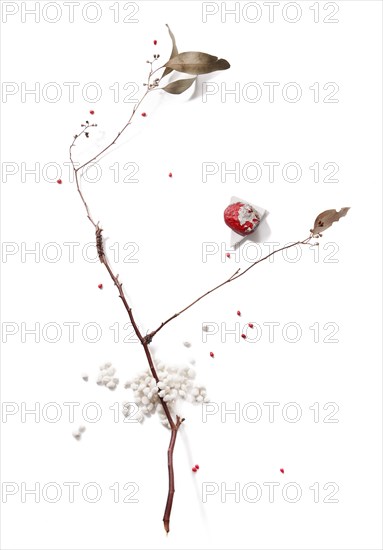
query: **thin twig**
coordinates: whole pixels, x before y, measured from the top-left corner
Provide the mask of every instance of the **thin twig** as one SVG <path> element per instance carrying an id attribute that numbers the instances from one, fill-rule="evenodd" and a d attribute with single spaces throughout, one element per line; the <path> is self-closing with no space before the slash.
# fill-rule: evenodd
<path id="1" fill-rule="evenodd" d="M 165 321 L 161 323 L 159 327 L 155 330 L 149 333 L 149 336 L 152 338 L 166 325 L 171 321 L 186 311 L 205 297 L 227 284 L 241 277 L 256 265 L 277 253 L 297 245 L 302 244 L 308 244 L 311 240 L 312 236 L 311 236 L 302 241 L 298 241 L 280 248 L 276 250 L 254 262 L 247 268 L 243 271 L 238 270 L 226 280 L 203 294 L 187 306 L 178 312 L 174 314 Z"/>

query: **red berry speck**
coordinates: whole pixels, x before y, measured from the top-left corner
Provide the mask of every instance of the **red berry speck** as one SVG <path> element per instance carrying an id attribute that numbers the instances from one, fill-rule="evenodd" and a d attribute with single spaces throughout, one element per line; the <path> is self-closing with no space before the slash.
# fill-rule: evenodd
<path id="1" fill-rule="evenodd" d="M 91 115 L 94 115 L 95 113 L 95 111 L 93 110 L 91 110 L 89 111 Z"/>
<path id="2" fill-rule="evenodd" d="M 244 340 L 245 339 L 248 337 L 244 334 L 241 334 L 241 336 Z"/>
<path id="3" fill-rule="evenodd" d="M 195 474 L 197 472 L 197 468 L 193 467 L 192 470 Z"/>
<path id="4" fill-rule="evenodd" d="M 103 284 L 99 284 L 98 287 L 99 289 L 103 289 Z"/>
<path id="5" fill-rule="evenodd" d="M 214 353 L 212 352 L 210 352 L 210 357 L 214 358 Z"/>
<path id="6" fill-rule="evenodd" d="M 173 176 L 172 172 L 169 172 L 168 176 L 170 177 L 168 178 L 172 178 Z"/>
<path id="7" fill-rule="evenodd" d="M 57 182 L 58 184 L 62 184 L 62 180 L 60 179 L 58 179 Z"/>
<path id="8" fill-rule="evenodd" d="M 229 258 L 231 257 L 231 254 L 230 253 L 226 253 L 226 257 Z"/>
<path id="9" fill-rule="evenodd" d="M 281 467 L 280 471 L 283 475 L 284 473 L 284 469 L 282 468 Z"/>
<path id="10" fill-rule="evenodd" d="M 238 317 L 239 316 L 241 316 L 241 312 L 239 309 L 237 312 Z"/>
<path id="11" fill-rule="evenodd" d="M 157 40 L 155 40 L 153 41 L 154 45 L 157 45 Z"/>
<path id="12" fill-rule="evenodd" d="M 146 117 L 147 116 L 146 112 L 144 112 L 140 115 L 143 117 Z"/>
<path id="13" fill-rule="evenodd" d="M 248 323 L 249 328 L 254 328 L 254 327 L 253 323 Z"/>
<path id="14" fill-rule="evenodd" d="M 198 471 L 199 469 L 199 465 L 197 464 L 196 463 L 195 467 Z"/>

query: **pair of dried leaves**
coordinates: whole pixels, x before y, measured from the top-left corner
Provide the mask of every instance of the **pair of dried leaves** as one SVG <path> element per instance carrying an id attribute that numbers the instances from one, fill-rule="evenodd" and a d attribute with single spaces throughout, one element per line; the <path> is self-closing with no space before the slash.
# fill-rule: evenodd
<path id="1" fill-rule="evenodd" d="M 164 65 L 165 69 L 161 78 L 165 77 L 174 70 L 179 72 L 193 75 L 198 75 L 205 74 L 220 70 L 225 70 L 230 68 L 230 64 L 224 59 L 220 59 L 215 56 L 201 52 L 188 52 L 178 53 L 178 51 L 174 35 L 168 25 L 167 25 L 173 46 L 171 55 L 169 61 Z M 196 81 L 196 76 L 192 78 L 177 80 L 166 85 L 162 90 L 172 94 L 180 94 L 187 90 Z"/>

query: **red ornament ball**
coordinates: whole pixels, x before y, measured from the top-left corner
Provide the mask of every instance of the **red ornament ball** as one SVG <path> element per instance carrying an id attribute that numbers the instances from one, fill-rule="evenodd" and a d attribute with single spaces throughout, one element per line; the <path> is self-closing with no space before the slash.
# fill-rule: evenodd
<path id="1" fill-rule="evenodd" d="M 237 202 L 229 205 L 224 212 L 224 220 L 227 226 L 231 228 L 235 232 L 243 236 L 246 236 L 254 232 L 260 221 L 260 214 L 249 204 L 241 202 Z"/>

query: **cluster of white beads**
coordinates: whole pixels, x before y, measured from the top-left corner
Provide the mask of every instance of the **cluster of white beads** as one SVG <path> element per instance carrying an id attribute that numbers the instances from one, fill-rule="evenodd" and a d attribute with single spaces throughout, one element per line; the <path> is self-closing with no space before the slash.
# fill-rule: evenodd
<path id="1" fill-rule="evenodd" d="M 178 397 L 196 403 L 208 402 L 209 400 L 206 394 L 206 388 L 202 386 L 197 386 L 194 384 L 195 372 L 190 365 L 166 365 L 161 362 L 156 362 L 156 370 L 159 380 L 157 385 L 149 369 L 144 372 L 131 381 L 125 384 L 125 388 L 131 388 L 134 393 L 135 401 L 143 415 L 150 416 L 156 412 L 158 412 L 161 421 L 165 426 L 169 427 L 168 421 L 165 414 L 159 398 L 161 397 L 171 410 Z"/>
<path id="2" fill-rule="evenodd" d="M 111 366 L 111 363 L 108 362 L 100 366 L 100 373 L 97 380 L 97 385 L 103 385 L 110 389 L 110 390 L 114 390 L 117 386 L 119 382 L 119 379 L 114 377 L 116 369 Z"/>

